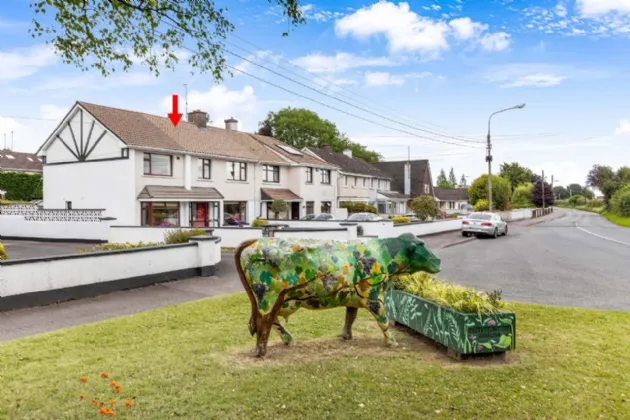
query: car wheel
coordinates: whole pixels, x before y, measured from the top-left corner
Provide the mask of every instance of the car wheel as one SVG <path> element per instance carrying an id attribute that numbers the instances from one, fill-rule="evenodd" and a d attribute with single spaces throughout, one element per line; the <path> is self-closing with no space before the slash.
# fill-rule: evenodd
<path id="1" fill-rule="evenodd" d="M 497 239 L 499 235 L 498 234 L 498 228 L 495 228 L 495 229 L 492 236 L 494 238 L 492 239 Z"/>
<path id="2" fill-rule="evenodd" d="M 462 236 L 464 237 L 468 237 L 471 235 L 467 232 L 461 232 Z"/>
<path id="3" fill-rule="evenodd" d="M 508 233 L 508 227 L 506 224 L 505 229 L 503 234 L 505 237 Z"/>

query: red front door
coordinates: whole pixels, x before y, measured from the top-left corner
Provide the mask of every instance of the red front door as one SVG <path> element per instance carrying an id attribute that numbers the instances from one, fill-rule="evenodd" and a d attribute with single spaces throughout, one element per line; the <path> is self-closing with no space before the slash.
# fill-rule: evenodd
<path id="1" fill-rule="evenodd" d="M 207 202 L 202 202 L 198 203 L 190 203 L 193 207 L 193 214 L 192 227 L 208 227 L 209 225 L 208 221 L 209 217 L 208 213 L 209 207 Z"/>

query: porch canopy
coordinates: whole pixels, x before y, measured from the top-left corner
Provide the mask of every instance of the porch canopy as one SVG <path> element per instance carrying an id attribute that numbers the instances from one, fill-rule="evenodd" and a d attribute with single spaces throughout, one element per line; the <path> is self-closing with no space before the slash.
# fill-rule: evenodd
<path id="1" fill-rule="evenodd" d="M 215 188 L 193 187 L 189 190 L 182 186 L 146 186 L 140 193 L 137 198 L 142 201 L 153 201 L 157 200 L 170 201 L 204 201 L 223 200 L 223 195 Z"/>
<path id="2" fill-rule="evenodd" d="M 261 201 L 266 201 L 283 200 L 288 202 L 295 201 L 301 201 L 303 199 L 289 189 L 269 188 L 261 188 Z"/>
<path id="3" fill-rule="evenodd" d="M 378 193 L 377 198 L 379 200 L 385 200 L 398 201 L 405 202 L 409 200 L 409 196 L 403 194 L 395 191 L 388 191 L 378 190 L 377 193 Z"/>

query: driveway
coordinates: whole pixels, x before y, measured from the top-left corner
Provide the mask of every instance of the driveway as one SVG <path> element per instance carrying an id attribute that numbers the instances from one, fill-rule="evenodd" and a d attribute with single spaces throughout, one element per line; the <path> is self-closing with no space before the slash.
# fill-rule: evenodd
<path id="1" fill-rule="evenodd" d="M 71 254 L 76 254 L 78 248 L 85 248 L 90 249 L 96 245 L 93 243 L 76 243 L 54 242 L 40 242 L 32 241 L 10 240 L 4 240 L 2 243 L 11 259 L 16 259 L 33 258 Z"/>

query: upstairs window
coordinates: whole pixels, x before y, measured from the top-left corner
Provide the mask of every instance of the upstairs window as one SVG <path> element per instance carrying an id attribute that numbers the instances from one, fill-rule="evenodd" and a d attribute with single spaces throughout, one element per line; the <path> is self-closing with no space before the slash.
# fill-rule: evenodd
<path id="1" fill-rule="evenodd" d="M 331 184 L 331 170 L 327 170 L 323 169 L 321 172 L 321 184 Z"/>
<path id="2" fill-rule="evenodd" d="M 313 168 L 309 167 L 307 167 L 306 170 L 306 183 L 313 183 Z"/>
<path id="3" fill-rule="evenodd" d="M 247 164 L 243 162 L 227 162 L 227 179 L 237 181 L 247 181 Z"/>
<path id="4" fill-rule="evenodd" d="M 198 174 L 198 178 L 201 179 L 211 179 L 211 160 L 207 159 L 199 159 Z"/>
<path id="5" fill-rule="evenodd" d="M 269 182 L 278 183 L 279 181 L 280 166 L 271 165 L 263 165 L 263 182 Z"/>
<path id="6" fill-rule="evenodd" d="M 144 153 L 143 162 L 143 171 L 144 175 L 172 176 L 172 156 L 168 155 L 156 154 L 148 153 Z"/>

